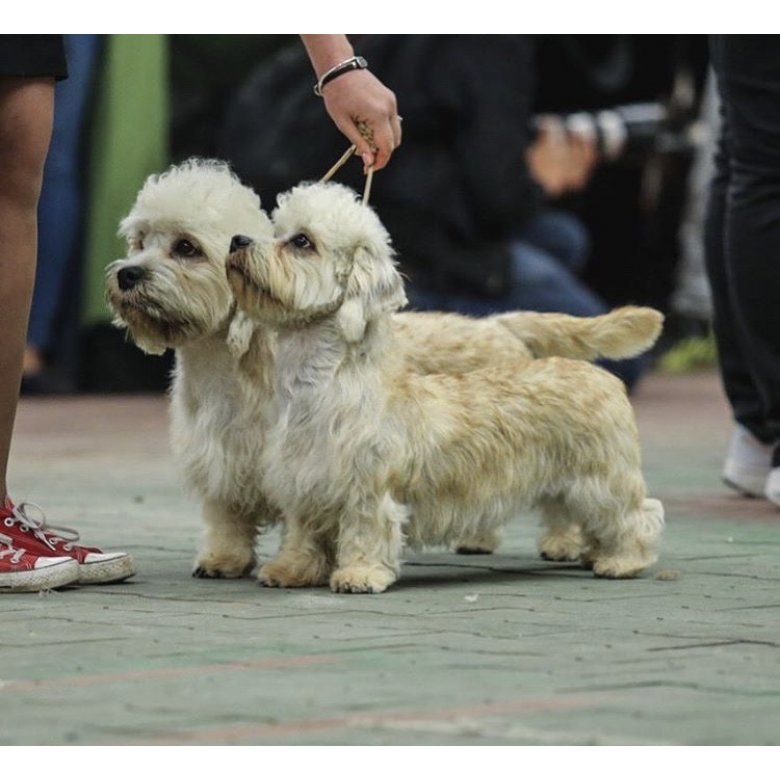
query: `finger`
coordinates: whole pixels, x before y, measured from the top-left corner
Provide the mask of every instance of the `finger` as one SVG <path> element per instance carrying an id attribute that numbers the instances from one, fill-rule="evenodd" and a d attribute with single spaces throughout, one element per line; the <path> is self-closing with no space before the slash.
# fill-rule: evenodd
<path id="1" fill-rule="evenodd" d="M 597 159 L 595 141 L 590 138 L 582 138 L 579 142 L 579 169 L 580 167 L 579 187 L 582 188 L 586 185 L 595 165 Z"/>
<path id="2" fill-rule="evenodd" d="M 385 145 L 378 145 L 378 149 L 374 160 L 373 167 L 375 171 L 383 169 L 389 161 L 393 150 L 391 146 Z"/>
<path id="3" fill-rule="evenodd" d="M 402 142 L 402 117 L 395 115 L 391 121 L 391 126 L 393 134 L 394 148 L 398 148 Z"/>
<path id="4" fill-rule="evenodd" d="M 356 148 L 355 155 L 362 159 L 364 166 L 364 172 L 370 166 L 375 164 L 375 156 L 368 142 L 360 132 L 352 120 L 341 121 L 334 122 L 338 128 Z"/>
<path id="5" fill-rule="evenodd" d="M 583 164 L 587 168 L 591 168 L 596 159 L 596 146 L 595 139 L 591 137 L 580 137 L 578 140 L 578 145 L 582 156 Z"/>
<path id="6" fill-rule="evenodd" d="M 546 141 L 555 146 L 560 147 L 564 145 L 566 138 L 566 130 L 561 120 L 557 117 L 551 116 L 547 116 L 543 122 L 543 130 Z"/>
<path id="7" fill-rule="evenodd" d="M 373 126 L 373 141 L 377 148 L 373 164 L 375 171 L 381 170 L 388 163 L 395 148 L 397 146 L 391 123 L 388 119 L 377 126 Z"/>
<path id="8" fill-rule="evenodd" d="M 587 155 L 588 167 L 590 171 L 596 164 L 598 160 L 598 151 L 595 142 L 591 142 L 587 144 Z"/>
<path id="9" fill-rule="evenodd" d="M 375 119 L 363 122 L 370 130 L 369 137 L 373 143 L 375 156 L 373 164 L 375 170 L 379 170 L 386 166 L 396 148 L 400 145 L 402 134 L 401 119 L 395 110 L 395 103 L 391 110 L 377 114 Z"/>

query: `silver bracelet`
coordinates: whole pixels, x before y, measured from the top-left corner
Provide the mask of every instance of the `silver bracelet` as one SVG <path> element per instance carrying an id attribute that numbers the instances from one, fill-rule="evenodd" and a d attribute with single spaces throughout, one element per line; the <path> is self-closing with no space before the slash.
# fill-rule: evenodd
<path id="1" fill-rule="evenodd" d="M 313 89 L 315 95 L 322 97 L 322 90 L 325 85 L 339 76 L 354 70 L 365 69 L 369 66 L 367 62 L 362 56 L 353 56 L 334 66 L 325 72 L 318 80 Z"/>

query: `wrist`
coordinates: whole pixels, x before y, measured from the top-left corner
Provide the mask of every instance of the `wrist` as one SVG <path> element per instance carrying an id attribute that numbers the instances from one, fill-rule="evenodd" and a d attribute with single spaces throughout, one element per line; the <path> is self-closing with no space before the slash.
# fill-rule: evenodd
<path id="1" fill-rule="evenodd" d="M 313 87 L 314 94 L 320 97 L 323 96 L 322 90 L 330 83 L 336 79 L 348 73 L 358 70 L 366 70 L 368 66 L 367 62 L 363 57 L 354 55 L 336 64 L 322 73 Z"/>

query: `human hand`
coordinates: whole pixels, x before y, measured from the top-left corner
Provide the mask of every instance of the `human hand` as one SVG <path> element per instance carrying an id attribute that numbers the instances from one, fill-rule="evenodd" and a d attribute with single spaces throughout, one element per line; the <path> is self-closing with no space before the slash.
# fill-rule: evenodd
<path id="1" fill-rule="evenodd" d="M 567 132 L 560 120 L 554 117 L 545 117 L 540 122 L 539 135 L 528 149 L 526 157 L 531 174 L 544 190 L 548 197 L 553 199 L 570 192 L 581 190 L 587 185 L 598 159 L 594 140 L 586 137 Z"/>
<path id="2" fill-rule="evenodd" d="M 400 144 L 402 139 L 401 120 L 398 114 L 395 94 L 381 83 L 370 71 L 363 69 L 343 74 L 329 82 L 321 89 L 327 112 L 341 132 L 356 146 L 356 154 L 362 158 L 365 172 L 372 165 L 375 171 L 385 167 L 393 152 Z M 372 132 L 370 141 L 361 134 L 357 123 L 362 124 Z"/>
<path id="3" fill-rule="evenodd" d="M 545 117 L 540 120 L 538 134 L 536 138 L 528 148 L 526 154 L 526 159 L 531 175 L 542 188 L 549 198 L 557 198 L 566 192 L 567 187 L 565 130 L 559 120 L 553 117 Z"/>
<path id="4" fill-rule="evenodd" d="M 575 133 L 567 133 L 568 151 L 568 168 L 569 178 L 568 185 L 570 191 L 578 191 L 585 188 L 591 177 L 598 160 L 595 138 Z"/>

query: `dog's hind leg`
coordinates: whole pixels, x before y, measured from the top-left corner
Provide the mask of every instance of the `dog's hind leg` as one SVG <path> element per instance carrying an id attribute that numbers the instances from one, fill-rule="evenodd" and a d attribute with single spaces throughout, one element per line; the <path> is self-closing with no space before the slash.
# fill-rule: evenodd
<path id="1" fill-rule="evenodd" d="M 465 536 L 457 542 L 456 549 L 456 553 L 461 555 L 482 554 L 491 554 L 497 549 L 501 542 L 502 538 L 502 532 L 498 529 L 488 529 L 478 531 L 472 534 Z"/>
<path id="2" fill-rule="evenodd" d="M 387 589 L 397 578 L 399 574 L 403 544 L 403 526 L 408 520 L 408 509 L 386 494 L 375 504 L 367 500 L 365 505 L 346 512 L 340 523 L 337 550 L 338 567 L 331 576 L 330 587 L 334 592 L 365 593 L 378 593 Z"/>
<path id="3" fill-rule="evenodd" d="M 291 515 L 286 515 L 282 543 L 278 556 L 272 561 L 262 566 L 257 574 L 260 583 L 269 587 L 294 587 L 317 586 L 327 583 L 329 574 L 333 566 L 332 546 L 326 543 L 324 534 L 315 532 L 311 524 L 306 523 Z"/>
<path id="4" fill-rule="evenodd" d="M 580 504 L 579 513 L 587 546 L 583 556 L 583 564 L 592 569 L 596 576 L 611 578 L 627 578 L 636 576 L 657 560 L 660 540 L 664 526 L 664 513 L 661 501 L 644 497 L 644 483 L 639 476 L 634 482 L 642 486 L 628 497 L 604 496 L 603 485 L 595 490 L 589 499 Z M 586 498 L 582 491 L 578 491 L 580 499 Z M 633 482 L 627 476 L 623 484 Z"/>
<path id="5" fill-rule="evenodd" d="M 249 573 L 255 562 L 255 542 L 257 531 L 255 517 L 232 510 L 224 504 L 208 499 L 203 504 L 203 517 L 206 527 L 204 544 L 196 560 L 192 576 L 200 578 L 237 578 Z"/>
<path id="6" fill-rule="evenodd" d="M 542 558 L 546 560 L 558 562 L 569 562 L 579 560 L 585 548 L 585 542 L 579 521 L 572 518 L 565 503 L 559 499 L 548 498 L 541 501 L 539 505 L 542 515 L 542 523 L 544 530 L 537 542 L 537 547 Z"/>

